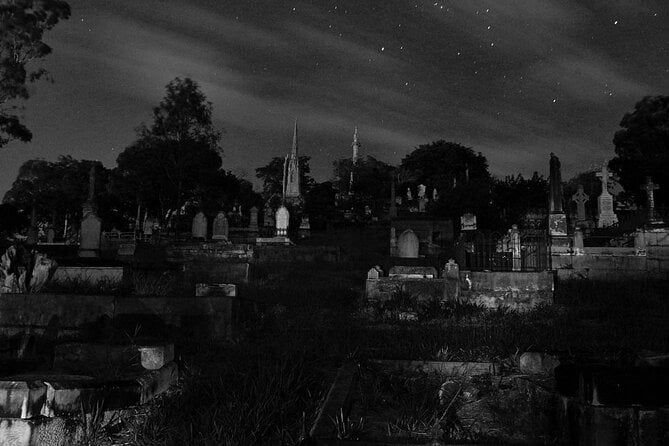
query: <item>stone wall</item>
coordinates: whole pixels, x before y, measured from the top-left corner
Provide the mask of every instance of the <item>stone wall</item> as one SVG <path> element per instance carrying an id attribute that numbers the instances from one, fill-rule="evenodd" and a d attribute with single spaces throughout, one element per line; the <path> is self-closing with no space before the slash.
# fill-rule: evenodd
<path id="1" fill-rule="evenodd" d="M 103 295 L 29 294 L 3 294 L 0 299 L 0 333 L 8 335 L 24 332 L 43 333 L 53 337 L 74 334 L 88 327 L 97 325 L 104 319 L 112 320 L 131 319 L 139 321 L 145 319 L 153 324 L 157 321 L 167 327 L 175 327 L 189 331 L 209 334 L 217 337 L 230 336 L 232 329 L 232 314 L 237 300 L 230 297 L 190 297 L 186 298 L 172 297 L 120 297 Z"/>
<path id="2" fill-rule="evenodd" d="M 59 266 L 56 270 L 52 279 L 55 282 L 64 282 L 68 281 L 81 282 L 86 282 L 92 284 L 103 282 L 110 284 L 117 284 L 123 282 L 124 272 L 124 267 L 120 266 L 111 266 L 107 267 L 99 266 L 87 266 L 83 267 L 79 266 Z"/>
<path id="3" fill-rule="evenodd" d="M 644 251 L 637 248 L 619 247 L 586 247 L 577 251 L 570 248 L 559 250 L 553 250 L 551 254 L 551 261 L 552 267 L 557 273 L 558 279 L 578 279 L 617 280 L 640 279 L 669 280 L 669 247 L 649 246 Z"/>
<path id="4" fill-rule="evenodd" d="M 335 246 L 308 246 L 290 245 L 288 246 L 266 245 L 256 246 L 254 250 L 255 256 L 255 260 L 259 262 L 327 262 L 331 263 L 341 261 L 341 252 L 339 247 Z"/>
<path id="5" fill-rule="evenodd" d="M 457 300 L 461 302 L 475 303 L 488 308 L 506 307 L 523 310 L 542 304 L 551 304 L 553 300 L 555 274 L 551 271 L 535 272 L 521 272 L 459 271 L 459 289 L 457 295 L 447 292 L 447 280 L 443 278 L 428 279 L 414 278 L 390 277 L 368 278 L 366 282 L 366 298 L 371 301 L 384 301 L 399 295 L 409 296 L 420 301 L 431 300 Z"/>
<path id="6" fill-rule="evenodd" d="M 254 257 L 254 246 L 245 244 L 230 244 L 215 242 L 204 242 L 194 243 L 190 242 L 188 243 L 174 243 L 165 247 L 166 258 L 170 262 L 184 262 L 199 259 L 208 260 L 249 261 Z"/>

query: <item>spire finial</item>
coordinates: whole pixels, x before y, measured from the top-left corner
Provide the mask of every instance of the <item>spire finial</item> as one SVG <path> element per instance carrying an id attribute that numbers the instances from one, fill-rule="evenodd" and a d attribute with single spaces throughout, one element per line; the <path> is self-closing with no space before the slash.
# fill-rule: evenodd
<path id="1" fill-rule="evenodd" d="M 297 118 L 295 118 L 294 128 L 294 132 L 292 149 L 292 153 L 296 155 L 297 154 L 298 142 L 298 133 Z"/>

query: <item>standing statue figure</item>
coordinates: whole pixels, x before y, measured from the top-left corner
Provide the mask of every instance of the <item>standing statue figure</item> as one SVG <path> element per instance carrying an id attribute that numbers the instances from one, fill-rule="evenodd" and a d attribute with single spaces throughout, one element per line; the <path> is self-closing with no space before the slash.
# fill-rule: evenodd
<path id="1" fill-rule="evenodd" d="M 557 156 L 551 152 L 549 165 L 550 169 L 549 183 L 550 181 L 550 213 L 563 213 L 562 204 L 562 195 L 561 172 L 561 164 Z"/>
<path id="2" fill-rule="evenodd" d="M 409 189 L 411 188 L 407 188 L 407 194 L 406 192 L 407 198 L 407 200 L 410 201 L 413 199 L 411 190 Z"/>

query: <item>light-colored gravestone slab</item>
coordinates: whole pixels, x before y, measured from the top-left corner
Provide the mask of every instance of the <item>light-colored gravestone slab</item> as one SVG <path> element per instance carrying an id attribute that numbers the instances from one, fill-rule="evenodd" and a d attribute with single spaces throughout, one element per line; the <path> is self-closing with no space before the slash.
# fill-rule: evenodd
<path id="1" fill-rule="evenodd" d="M 207 233 L 207 229 L 208 223 L 207 218 L 203 212 L 198 212 L 193 219 L 192 226 L 192 237 L 197 238 L 206 239 Z"/>
<path id="2" fill-rule="evenodd" d="M 461 224 L 461 230 L 466 231 L 473 231 L 477 230 L 477 218 L 475 214 L 470 213 L 466 213 L 461 216 L 460 220 Z"/>
<path id="3" fill-rule="evenodd" d="M 213 222 L 212 235 L 212 239 L 217 240 L 227 240 L 229 235 L 229 225 L 228 220 L 224 212 L 220 211 L 217 215 Z"/>
<path id="4" fill-rule="evenodd" d="M 383 271 L 381 267 L 377 265 L 378 266 L 375 266 L 369 270 L 367 275 L 367 279 L 378 279 L 383 276 Z"/>
<path id="5" fill-rule="evenodd" d="M 94 212 L 90 212 L 82 219 L 81 226 L 81 236 L 79 250 L 79 257 L 98 257 L 100 253 L 101 239 L 101 220 Z"/>
<path id="6" fill-rule="evenodd" d="M 389 277 L 408 278 L 425 278 L 432 279 L 437 278 L 437 272 L 435 268 L 430 266 L 405 266 L 400 265 L 394 266 L 389 270 Z"/>
<path id="7" fill-rule="evenodd" d="M 418 258 L 419 254 L 419 240 L 417 235 L 411 229 L 407 229 L 398 237 L 397 244 L 398 257 L 413 258 Z"/>
<path id="8" fill-rule="evenodd" d="M 608 181 L 611 175 L 608 171 L 606 163 L 602 168 L 601 172 L 596 174 L 601 180 L 602 184 L 602 192 L 597 201 L 598 207 L 598 214 L 597 227 L 602 228 L 613 226 L 619 222 L 614 210 L 613 196 L 608 192 Z"/>
<path id="9" fill-rule="evenodd" d="M 454 259 L 449 259 L 447 263 L 444 266 L 442 275 L 444 280 L 444 300 L 458 301 L 460 293 L 460 285 L 459 266 Z"/>
<path id="10" fill-rule="evenodd" d="M 286 237 L 288 233 L 290 215 L 288 209 L 284 206 L 282 206 L 277 209 L 276 214 L 276 235 L 282 237 Z"/>

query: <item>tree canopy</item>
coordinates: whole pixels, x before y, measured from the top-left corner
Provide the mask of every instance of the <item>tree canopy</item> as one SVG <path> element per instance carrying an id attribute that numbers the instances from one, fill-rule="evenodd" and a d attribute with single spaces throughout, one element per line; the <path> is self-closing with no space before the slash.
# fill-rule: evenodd
<path id="1" fill-rule="evenodd" d="M 637 102 L 633 111 L 625 114 L 620 123 L 622 129 L 616 132 L 613 140 L 615 147 L 616 156 L 609 164 L 613 172 L 617 174 L 620 182 L 627 193 L 639 203 L 644 203 L 646 195 L 642 188 L 646 176 L 650 175 L 655 183 L 660 184 L 660 190 L 656 192 L 656 200 L 665 205 L 669 202 L 669 177 L 667 173 L 669 169 L 669 96 L 648 96 Z"/>
<path id="2" fill-rule="evenodd" d="M 44 32 L 53 28 L 59 21 L 68 19 L 70 15 L 70 6 L 63 0 L 5 0 L 0 5 L 0 65 L 0 148 L 12 139 L 26 142 L 31 140 L 32 134 L 15 113 L 17 106 L 11 105 L 14 100 L 28 99 L 29 95 L 26 84 L 47 74 L 43 68 L 29 72 L 25 66 L 32 60 L 44 58 L 51 52 L 51 48 L 42 40 Z"/>
<path id="3" fill-rule="evenodd" d="M 490 211 L 490 199 L 491 177 L 488 171 L 488 164 L 486 158 L 480 153 L 475 153 L 472 149 L 456 143 L 441 140 L 425 145 L 421 145 L 402 160 L 400 168 L 400 186 L 397 194 L 404 194 L 408 187 L 415 198 L 417 193 L 416 189 L 419 184 L 426 185 L 428 193 L 436 189 L 439 200 L 430 202 L 427 210 L 434 215 L 452 218 L 457 221 L 460 215 L 467 212 L 473 212 L 479 217 L 479 221 L 485 222 L 486 218 Z"/>
<path id="4" fill-rule="evenodd" d="M 156 215 L 165 215 L 167 211 L 180 209 L 187 203 L 199 203 L 206 199 L 209 187 L 221 180 L 221 149 L 219 145 L 221 134 L 212 124 L 212 105 L 207 101 L 196 82 L 188 78 L 177 78 L 166 86 L 166 96 L 153 111 L 153 124 L 149 127 L 143 124 L 139 127 L 137 140 L 120 154 L 117 160 L 118 170 L 115 174 L 117 192 L 128 201 L 141 203 Z"/>
<path id="5" fill-rule="evenodd" d="M 548 192 L 549 188 L 547 180 L 535 171 L 530 179 L 525 179 L 522 174 L 506 176 L 504 179 L 497 179 L 493 181 L 492 199 L 496 212 L 500 219 L 499 229 L 508 228 L 515 224 L 519 224 L 527 212 L 539 209 L 546 209 L 548 202 Z"/>
<path id="6" fill-rule="evenodd" d="M 377 215 L 382 211 L 390 196 L 391 180 L 396 168 L 371 156 L 361 157 L 355 165 L 350 158 L 341 159 L 333 162 L 335 182 L 341 197 L 350 197 L 345 201 L 347 206 L 359 212 L 364 211 L 365 206 L 369 206 Z M 353 171 L 353 182 L 351 191 L 351 173 Z"/>

